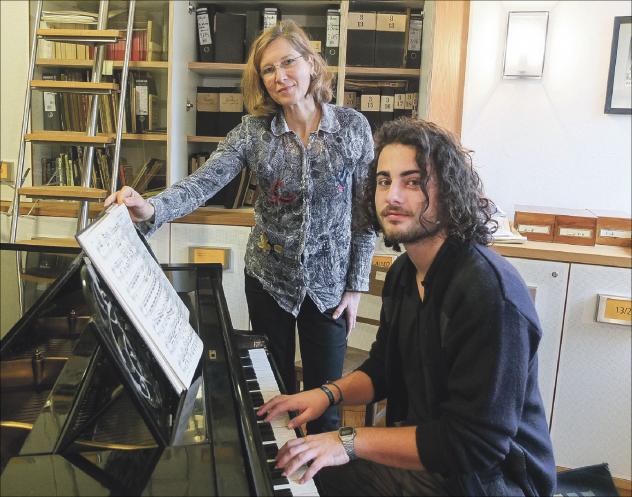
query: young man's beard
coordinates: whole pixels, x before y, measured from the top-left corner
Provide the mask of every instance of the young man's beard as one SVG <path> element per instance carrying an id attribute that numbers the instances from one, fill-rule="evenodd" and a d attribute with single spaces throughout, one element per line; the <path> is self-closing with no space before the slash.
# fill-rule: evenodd
<path id="1" fill-rule="evenodd" d="M 425 221 L 416 225 L 405 231 L 389 234 L 381 218 L 380 223 L 382 228 L 384 239 L 387 244 L 401 244 L 414 243 L 426 239 L 432 238 L 439 234 L 442 229 L 440 221 Z"/>

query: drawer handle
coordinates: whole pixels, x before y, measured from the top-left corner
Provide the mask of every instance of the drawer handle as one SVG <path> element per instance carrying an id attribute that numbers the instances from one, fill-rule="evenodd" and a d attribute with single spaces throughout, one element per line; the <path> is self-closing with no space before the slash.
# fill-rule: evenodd
<path id="1" fill-rule="evenodd" d="M 216 247 L 190 247 L 190 260 L 194 263 L 217 263 L 221 264 L 224 270 L 229 268 L 230 262 L 230 254 L 231 250 L 230 248 Z"/>

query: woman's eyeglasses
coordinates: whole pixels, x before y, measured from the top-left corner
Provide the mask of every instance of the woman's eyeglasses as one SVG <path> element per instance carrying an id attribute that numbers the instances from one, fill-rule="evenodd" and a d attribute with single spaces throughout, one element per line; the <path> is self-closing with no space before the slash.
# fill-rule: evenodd
<path id="1" fill-rule="evenodd" d="M 301 55 L 297 55 L 299 56 L 294 56 L 283 59 L 279 63 L 265 66 L 261 69 L 260 74 L 262 78 L 267 79 L 274 77 L 276 72 L 277 68 L 281 68 L 285 70 L 288 70 L 295 66 L 299 59 L 305 56 Z"/>

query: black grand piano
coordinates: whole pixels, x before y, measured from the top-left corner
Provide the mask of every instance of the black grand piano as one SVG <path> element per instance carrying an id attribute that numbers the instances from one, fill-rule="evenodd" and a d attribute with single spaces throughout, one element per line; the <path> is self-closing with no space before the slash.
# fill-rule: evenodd
<path id="1" fill-rule="evenodd" d="M 278 373 L 267 351 L 265 337 L 233 330 L 222 287 L 222 268 L 215 264 L 162 265 L 164 271 L 190 312 L 190 322 L 204 342 L 204 352 L 190 388 L 178 397 L 148 351 L 129 327 L 133 326 L 108 289 L 78 249 L 0 244 L 2 276 L 1 288 L 0 395 L 0 495 L 318 495 L 314 482 L 299 486 L 296 475 L 288 482 L 272 464 L 279 446 L 301 433 L 286 429 L 287 418 L 268 424 L 256 419 L 256 407 L 283 389 Z"/>

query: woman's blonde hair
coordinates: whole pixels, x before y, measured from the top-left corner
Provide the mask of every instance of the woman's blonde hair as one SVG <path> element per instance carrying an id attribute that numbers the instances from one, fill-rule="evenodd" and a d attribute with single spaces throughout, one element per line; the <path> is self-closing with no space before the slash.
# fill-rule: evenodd
<path id="1" fill-rule="evenodd" d="M 332 100 L 332 83 L 333 75 L 327 71 L 327 67 L 323 58 L 313 49 L 305 32 L 293 20 L 284 20 L 269 28 L 260 34 L 252 44 L 242 78 L 242 91 L 245 106 L 249 114 L 256 116 L 269 116 L 276 113 L 279 106 L 269 95 L 259 74 L 259 67 L 264 50 L 275 40 L 279 38 L 284 38 L 308 61 L 313 61 L 313 72 L 307 93 L 313 96 L 316 103 L 326 103 Z"/>

